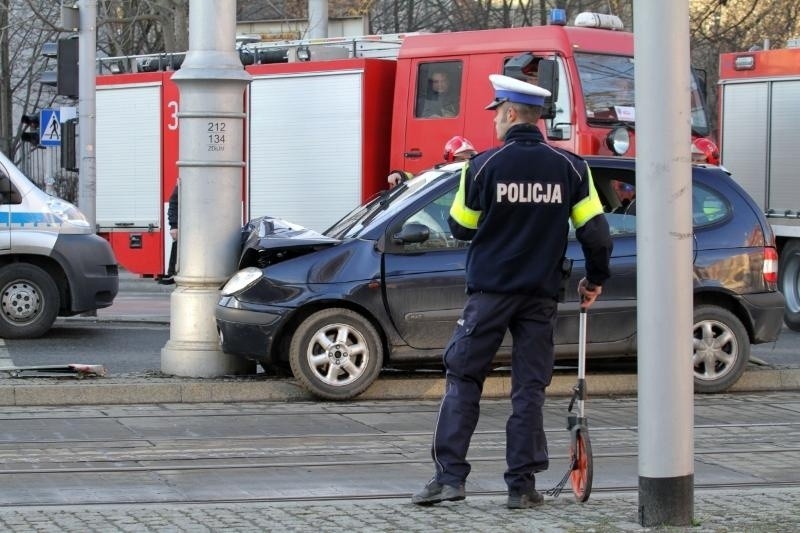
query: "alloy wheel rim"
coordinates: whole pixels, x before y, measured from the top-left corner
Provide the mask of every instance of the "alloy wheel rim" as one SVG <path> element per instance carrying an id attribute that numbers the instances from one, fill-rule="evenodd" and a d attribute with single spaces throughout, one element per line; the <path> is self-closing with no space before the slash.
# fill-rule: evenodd
<path id="1" fill-rule="evenodd" d="M 365 373 L 369 360 L 369 348 L 362 333 L 346 324 L 337 323 L 326 325 L 318 329 L 312 337 L 307 350 L 307 360 L 309 367 L 317 379 L 328 385 L 338 387 L 350 384 L 359 379 Z"/>

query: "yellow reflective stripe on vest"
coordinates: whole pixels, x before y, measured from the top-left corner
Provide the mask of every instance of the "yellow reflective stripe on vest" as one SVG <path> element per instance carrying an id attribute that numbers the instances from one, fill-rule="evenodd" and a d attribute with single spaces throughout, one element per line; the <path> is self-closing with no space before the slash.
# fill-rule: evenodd
<path id="1" fill-rule="evenodd" d="M 576 203 L 572 208 L 570 216 L 576 229 L 581 227 L 595 216 L 603 214 L 603 207 L 593 183 L 591 171 L 587 165 L 587 175 L 589 182 L 589 196 Z"/>
<path id="2" fill-rule="evenodd" d="M 460 225 L 468 229 L 477 229 L 479 219 L 481 212 L 473 210 L 467 207 L 465 203 L 465 183 L 467 167 L 469 165 L 464 165 L 462 169 L 459 186 L 450 210 L 450 216 Z"/>

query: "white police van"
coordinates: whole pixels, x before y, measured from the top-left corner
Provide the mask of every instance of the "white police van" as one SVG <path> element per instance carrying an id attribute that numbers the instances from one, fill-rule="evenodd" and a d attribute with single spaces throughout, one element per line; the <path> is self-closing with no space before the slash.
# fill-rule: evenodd
<path id="1" fill-rule="evenodd" d="M 117 262 L 108 242 L 97 235 L 84 216 L 74 205 L 45 193 L 23 175 L 7 157 L 0 152 L 0 338 L 28 338 L 40 336 L 50 329 L 57 316 L 68 316 L 110 306 L 116 296 L 119 284 Z"/>

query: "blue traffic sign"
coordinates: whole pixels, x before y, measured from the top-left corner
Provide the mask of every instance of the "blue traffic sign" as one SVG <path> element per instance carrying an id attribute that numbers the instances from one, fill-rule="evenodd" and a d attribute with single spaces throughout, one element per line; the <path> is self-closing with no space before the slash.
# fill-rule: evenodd
<path id="1" fill-rule="evenodd" d="M 60 113 L 58 109 L 42 109 L 40 113 L 40 146 L 61 146 L 61 130 Z"/>

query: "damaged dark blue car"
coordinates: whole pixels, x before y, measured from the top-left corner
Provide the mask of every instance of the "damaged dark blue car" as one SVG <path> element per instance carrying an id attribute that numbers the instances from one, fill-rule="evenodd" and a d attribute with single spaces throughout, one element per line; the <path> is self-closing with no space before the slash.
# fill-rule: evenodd
<path id="1" fill-rule="evenodd" d="M 287 366 L 304 386 L 319 398 L 341 400 L 355 397 L 372 384 L 383 367 L 416 368 L 441 364 L 441 355 L 465 303 L 464 268 L 468 243 L 454 238 L 446 222 L 460 174 L 459 163 L 433 169 L 359 206 L 322 234 L 274 218 L 259 218 L 246 225 L 239 271 L 225 284 L 215 315 L 223 352 L 260 361 L 263 366 Z M 774 236 L 762 213 L 742 189 L 719 167 L 693 166 L 694 275 L 694 330 L 694 352 L 684 356 L 694 367 L 696 392 L 723 392 L 739 378 L 748 362 L 751 344 L 775 341 L 782 325 L 784 299 L 776 289 L 777 259 Z M 590 157 L 589 161 L 614 239 L 611 276 L 593 309 L 588 352 L 591 357 L 636 357 L 636 200 L 634 159 Z M 576 359 L 577 352 L 578 293 L 570 289 L 559 309 L 556 342 L 557 359 Z M 574 288 L 584 273 L 582 253 L 572 231 L 566 255 L 575 261 L 568 287 Z M 496 359 L 497 367 L 507 364 L 511 343 L 509 335 Z"/>

